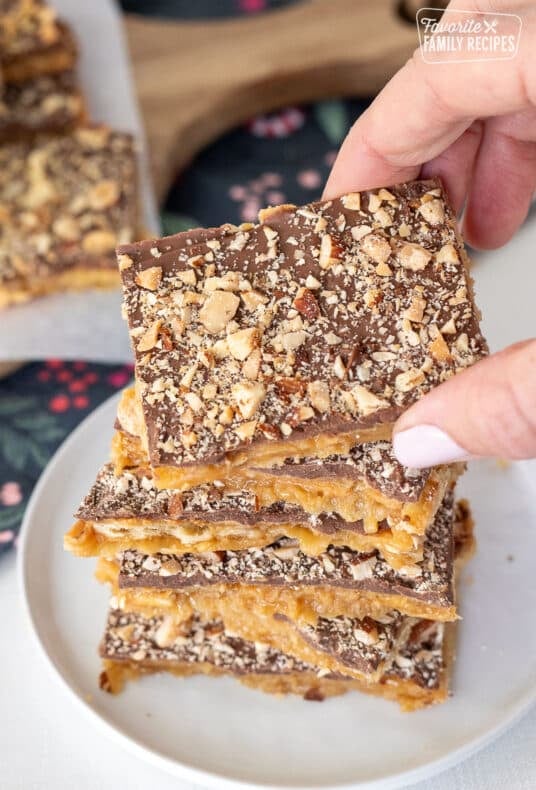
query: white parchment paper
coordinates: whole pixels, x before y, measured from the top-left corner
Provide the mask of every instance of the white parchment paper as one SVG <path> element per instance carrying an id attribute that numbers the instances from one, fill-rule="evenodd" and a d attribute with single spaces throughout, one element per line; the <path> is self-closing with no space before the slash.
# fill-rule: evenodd
<path id="1" fill-rule="evenodd" d="M 132 357 L 126 326 L 120 315 L 121 292 L 88 291 L 53 295 L 0 313 L 0 362 L 16 360 L 34 360 L 47 357 L 72 358 L 114 362 L 130 361 Z M 59 13 L 73 28 L 78 38 L 80 53 L 78 76 L 87 99 L 91 120 L 105 122 L 118 129 L 135 133 L 140 152 L 142 218 L 147 229 L 156 236 L 160 235 L 158 215 L 146 160 L 144 134 L 129 65 L 129 58 L 120 14 L 113 0 L 51 0 Z"/>

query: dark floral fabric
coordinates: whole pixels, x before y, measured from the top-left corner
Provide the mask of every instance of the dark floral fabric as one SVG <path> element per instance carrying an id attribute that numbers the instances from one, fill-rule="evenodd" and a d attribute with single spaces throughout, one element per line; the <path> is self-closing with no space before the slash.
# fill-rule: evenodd
<path id="1" fill-rule="evenodd" d="M 310 106 L 292 106 L 268 115 L 255 117 L 223 137 L 201 153 L 189 169 L 179 174 L 166 202 L 162 215 L 164 233 L 170 234 L 196 226 L 218 225 L 227 221 L 235 223 L 254 220 L 261 206 L 285 202 L 304 203 L 319 197 L 339 146 L 353 121 L 367 105 L 366 100 L 340 101 L 335 99 Z M 83 361 L 66 362 L 52 359 L 41 363 L 30 364 L 0 382 L 0 554 L 15 544 L 26 504 L 39 475 L 58 446 L 83 418 L 113 393 L 127 384 L 132 376 L 132 367 L 99 365 Z M 193 3 L 189 0 L 124 0 L 123 7 L 131 11 L 188 18 L 265 12 L 288 3 L 292 0 L 211 0 Z"/>

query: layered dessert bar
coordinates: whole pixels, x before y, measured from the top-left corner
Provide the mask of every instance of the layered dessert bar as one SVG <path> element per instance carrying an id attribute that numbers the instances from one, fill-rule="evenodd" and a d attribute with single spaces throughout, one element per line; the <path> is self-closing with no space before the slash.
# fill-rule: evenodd
<path id="1" fill-rule="evenodd" d="M 106 287 L 115 285 L 118 279 L 114 248 L 118 243 L 137 237 L 137 200 L 136 157 L 132 136 L 100 126 L 78 128 L 71 135 L 40 138 L 38 142 L 21 142 L 0 147 L 0 307 L 65 288 Z"/>
<path id="2" fill-rule="evenodd" d="M 65 72 L 60 74 L 40 76 L 22 83 L 6 85 L 0 99 L 0 142 L 14 141 L 44 133 L 67 133 L 80 124 L 85 118 L 85 109 L 83 99 L 72 72 Z"/>
<path id="3" fill-rule="evenodd" d="M 359 690 L 397 701 L 404 710 L 412 710 L 445 700 L 448 693 L 448 676 L 452 658 L 452 637 L 444 624 L 417 622 L 404 643 L 394 655 L 391 665 L 376 682 L 363 681 L 323 670 L 261 643 L 248 641 L 227 632 L 221 620 L 204 621 L 195 615 L 178 629 L 163 617 L 148 617 L 111 608 L 100 652 L 105 664 L 100 679 L 101 688 L 117 694 L 126 682 L 150 673 L 166 671 L 182 677 L 200 674 L 215 676 L 230 675 L 249 686 L 269 693 L 282 694 L 294 693 L 316 701 L 352 690 Z"/>
<path id="4" fill-rule="evenodd" d="M 100 560 L 97 572 L 99 580 L 111 584 L 118 606 L 152 616 L 166 612 L 183 621 L 195 611 L 223 618 L 241 616 L 247 621 L 251 615 L 283 615 L 295 621 L 315 623 L 318 617 L 332 618 L 340 616 L 380 618 L 394 610 L 409 616 L 445 621 L 457 619 L 454 591 L 455 557 L 458 564 L 468 559 L 473 547 L 472 522 L 467 506 L 462 502 L 455 507 L 449 494 L 427 533 L 423 561 L 417 565 L 396 570 L 376 552 L 359 553 L 342 546 L 329 546 L 326 551 L 316 556 L 306 555 L 293 540 L 283 538 L 269 546 L 238 551 L 221 550 L 194 554 L 144 554 L 135 550 L 122 551 L 116 560 Z"/>
<path id="5" fill-rule="evenodd" d="M 0 65 L 6 82 L 22 82 L 44 74 L 51 74 L 72 69 L 76 60 L 76 46 L 72 33 L 66 24 L 58 20 L 56 12 L 42 0 L 0 0 Z"/>
<path id="6" fill-rule="evenodd" d="M 123 282 L 125 310 L 136 357 L 136 374 L 143 413 L 144 439 L 159 488 L 188 487 L 230 475 L 237 465 L 270 466 L 294 457 L 324 457 L 347 453 L 357 443 L 389 439 L 396 417 L 434 386 L 478 360 L 487 350 L 480 331 L 465 251 L 456 230 L 455 219 L 439 181 L 419 181 L 301 207 L 282 206 L 261 212 L 260 223 L 193 231 L 161 239 L 118 247 L 118 260 Z"/>
<path id="7" fill-rule="evenodd" d="M 94 485 L 77 512 L 77 520 L 65 537 L 65 547 L 75 555 L 113 557 L 120 551 L 130 548 L 146 553 L 169 552 L 176 553 L 233 550 L 266 546 L 282 536 L 293 538 L 304 552 L 314 555 L 326 551 L 330 544 L 345 546 L 356 551 L 378 551 L 394 567 L 410 565 L 422 560 L 424 539 L 403 530 L 394 531 L 384 521 L 375 533 L 366 533 L 362 519 L 349 523 L 333 512 L 311 515 L 298 506 L 278 502 L 266 507 L 259 506 L 258 498 L 249 491 L 206 484 L 186 492 L 156 489 L 149 470 L 129 470 L 116 475 L 111 465 L 106 465 L 99 473 Z"/>
<path id="8" fill-rule="evenodd" d="M 373 534 L 386 527 L 397 534 L 402 546 L 409 546 L 409 535 L 422 536 L 433 517 L 448 488 L 452 486 L 465 467 L 460 464 L 422 470 L 410 469 L 402 466 L 395 458 L 390 441 L 357 444 L 344 455 L 334 455 L 320 459 L 312 457 L 287 459 L 283 464 L 269 467 L 238 466 L 232 469 L 232 483 L 254 493 L 261 508 L 283 502 L 297 506 L 310 515 L 335 514 L 349 522 L 361 521 L 364 533 Z M 150 465 L 143 441 L 143 429 L 134 388 L 128 388 L 122 395 L 118 410 L 117 429 L 112 445 L 112 459 L 118 476 L 125 470 Z M 190 486 L 176 484 L 172 490 L 182 490 Z M 185 478 L 190 482 L 192 478 L 189 470 Z"/>

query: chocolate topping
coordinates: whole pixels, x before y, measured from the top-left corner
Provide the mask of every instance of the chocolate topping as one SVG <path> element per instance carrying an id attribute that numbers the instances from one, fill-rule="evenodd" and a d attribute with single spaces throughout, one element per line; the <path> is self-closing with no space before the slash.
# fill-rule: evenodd
<path id="1" fill-rule="evenodd" d="M 462 246 L 455 232 L 455 219 L 438 181 L 421 181 L 302 207 L 284 206 L 261 212 L 261 224 L 194 231 L 118 248 L 118 258 L 123 280 L 126 312 L 135 353 L 152 466 L 213 463 L 252 442 L 303 438 L 392 423 L 400 413 L 437 384 L 479 359 L 487 349 L 479 328 Z"/>
<path id="2" fill-rule="evenodd" d="M 379 441 L 354 446 L 347 455 L 333 455 L 323 459 L 309 458 L 295 459 L 289 458 L 280 466 L 262 468 L 262 474 L 277 476 L 287 476 L 308 479 L 336 479 L 340 478 L 364 481 L 369 486 L 380 491 L 385 495 L 400 501 L 417 502 L 431 473 L 431 469 L 414 469 L 402 466 L 394 455 L 391 442 Z"/>

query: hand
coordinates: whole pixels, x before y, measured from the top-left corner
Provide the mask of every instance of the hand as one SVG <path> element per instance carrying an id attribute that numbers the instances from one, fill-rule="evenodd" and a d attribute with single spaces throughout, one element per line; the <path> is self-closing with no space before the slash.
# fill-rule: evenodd
<path id="1" fill-rule="evenodd" d="M 435 63 L 425 63 L 419 50 L 392 79 L 353 126 L 341 148 L 325 188 L 324 199 L 352 191 L 363 190 L 434 175 L 441 176 L 457 213 L 464 207 L 462 230 L 468 242 L 475 247 L 489 250 L 507 242 L 525 219 L 536 187 L 536 71 L 533 54 L 536 47 L 536 2 L 504 2 L 455 0 L 448 9 L 515 12 L 523 18 L 519 51 L 513 60 Z M 394 428 L 393 445 L 399 461 L 407 466 L 422 467 L 480 456 L 500 456 L 512 459 L 536 457 L 536 339 L 515 345 L 480 362 L 436 388 L 400 417 Z"/>

